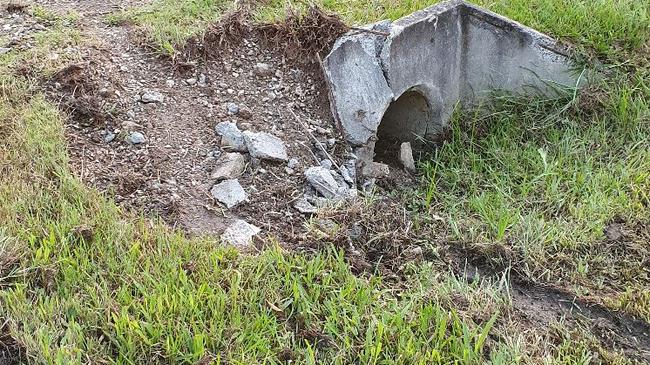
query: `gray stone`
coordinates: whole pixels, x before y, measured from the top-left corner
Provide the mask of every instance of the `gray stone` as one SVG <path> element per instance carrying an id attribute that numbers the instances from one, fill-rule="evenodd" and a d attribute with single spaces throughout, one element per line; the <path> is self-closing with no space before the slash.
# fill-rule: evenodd
<path id="1" fill-rule="evenodd" d="M 306 170 L 304 174 L 308 181 L 311 186 L 319 193 L 324 197 L 330 199 L 335 198 L 339 196 L 339 185 L 334 178 L 331 173 L 329 169 L 326 169 L 321 166 L 313 167 Z"/>
<path id="2" fill-rule="evenodd" d="M 198 78 L 198 85 L 199 87 L 203 87 L 207 86 L 207 79 L 205 75 L 206 74 L 200 74 Z"/>
<path id="3" fill-rule="evenodd" d="M 265 63 L 258 63 L 254 66 L 253 71 L 254 73 L 259 76 L 271 76 L 273 73 L 272 69 L 270 65 Z"/>
<path id="4" fill-rule="evenodd" d="M 284 144 L 282 140 L 270 134 L 261 132 L 259 133 L 254 133 L 246 130 L 243 134 L 249 153 L 253 157 L 265 160 L 286 161 L 288 160 L 287 152 Z"/>
<path id="5" fill-rule="evenodd" d="M 139 132 L 132 132 L 127 135 L 126 140 L 128 142 L 131 144 L 136 145 L 141 144 L 146 142 L 146 138 L 143 133 Z"/>
<path id="6" fill-rule="evenodd" d="M 493 89 L 516 93 L 523 92 L 555 97 L 555 85 L 575 86 L 578 76 L 565 52 L 555 40 L 513 21 L 461 0 L 453 0 L 439 3 L 393 22 L 367 26 L 386 34 L 353 31 L 339 39 L 323 62 L 324 74 L 329 86 L 332 112 L 348 142 L 355 146 L 367 145 L 373 149 L 381 121 L 383 134 L 398 140 L 414 143 L 437 136 L 447 124 L 457 103 L 470 107 L 483 103 Z"/>
<path id="7" fill-rule="evenodd" d="M 248 195 L 240 184 L 238 180 L 234 179 L 228 179 L 230 180 L 225 180 L 217 184 L 212 188 L 211 193 L 214 198 L 225 205 L 229 209 L 234 207 L 244 202 L 248 199 Z"/>
<path id="8" fill-rule="evenodd" d="M 141 94 L 140 99 L 141 102 L 146 104 L 147 103 L 161 103 L 164 101 L 164 97 L 160 92 L 156 91 L 146 91 Z"/>
<path id="9" fill-rule="evenodd" d="M 390 169 L 388 165 L 381 163 L 372 161 L 374 162 L 369 162 L 365 163 L 362 169 L 362 174 L 365 178 L 376 179 L 381 179 L 387 177 L 390 173 Z"/>
<path id="10" fill-rule="evenodd" d="M 107 131 L 104 136 L 104 138 L 103 138 L 105 143 L 109 143 L 113 141 L 116 137 L 115 133 L 111 132 L 112 131 Z"/>
<path id="11" fill-rule="evenodd" d="M 408 142 L 403 142 L 400 147 L 399 159 L 402 164 L 408 171 L 413 173 L 416 172 L 416 169 L 412 151 L 411 144 Z"/>
<path id="12" fill-rule="evenodd" d="M 246 159 L 243 154 L 237 153 L 225 153 L 216 161 L 216 165 L 213 170 L 211 177 L 218 181 L 228 179 L 233 179 L 238 177 L 244 172 L 246 165 Z"/>
<path id="13" fill-rule="evenodd" d="M 301 213 L 306 214 L 313 214 L 317 212 L 317 208 L 308 201 L 305 197 L 301 197 L 295 201 L 293 207 Z"/>
<path id="14" fill-rule="evenodd" d="M 296 158 L 292 158 L 288 160 L 287 166 L 288 168 L 293 169 L 297 168 L 300 164 L 299 160 L 295 159 Z"/>
<path id="15" fill-rule="evenodd" d="M 11 48 L 5 47 L 0 47 L 0 55 L 2 55 L 6 54 L 11 51 Z"/>
<path id="16" fill-rule="evenodd" d="M 170 88 L 174 87 L 175 85 L 175 81 L 170 79 L 171 80 L 166 80 L 166 86 Z"/>
<path id="17" fill-rule="evenodd" d="M 215 130 L 218 135 L 221 136 L 221 146 L 226 149 L 233 151 L 241 152 L 245 152 L 248 150 L 246 144 L 243 133 L 239 129 L 235 123 L 229 122 L 221 122 L 216 125 Z"/>
<path id="18" fill-rule="evenodd" d="M 186 84 L 190 85 L 191 86 L 196 84 L 197 83 L 197 79 L 195 78 L 190 78 L 185 80 Z"/>
<path id="19" fill-rule="evenodd" d="M 231 102 L 226 105 L 226 106 L 228 113 L 235 115 L 239 113 L 240 109 L 238 105 L 234 103 Z"/>
<path id="20" fill-rule="evenodd" d="M 348 184 L 352 185 L 356 184 L 355 183 L 354 175 L 350 173 L 349 169 L 345 166 L 341 166 L 340 170 L 339 171 L 342 177 Z"/>
<path id="21" fill-rule="evenodd" d="M 226 229 L 221 236 L 222 241 L 228 244 L 239 247 L 244 247 L 250 245 L 254 236 L 261 232 L 261 229 L 240 219 L 237 220 Z"/>
<path id="22" fill-rule="evenodd" d="M 322 167 L 328 169 L 332 169 L 333 164 L 332 161 L 328 159 L 323 159 L 325 160 L 322 160 L 320 164 L 321 164 Z"/>

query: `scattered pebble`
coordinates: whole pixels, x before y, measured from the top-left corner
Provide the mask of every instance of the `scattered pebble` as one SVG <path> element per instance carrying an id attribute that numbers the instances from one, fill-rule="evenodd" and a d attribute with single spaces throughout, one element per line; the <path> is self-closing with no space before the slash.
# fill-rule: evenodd
<path id="1" fill-rule="evenodd" d="M 115 133 L 108 131 L 107 131 L 103 138 L 105 143 L 109 143 L 113 141 L 116 137 Z"/>
<path id="2" fill-rule="evenodd" d="M 240 219 L 237 220 L 227 228 L 221 236 L 222 241 L 231 245 L 239 247 L 246 246 L 250 245 L 254 236 L 261 232 L 261 229 Z"/>
<path id="3" fill-rule="evenodd" d="M 257 158 L 265 160 L 286 161 L 288 160 L 287 152 L 284 144 L 282 140 L 270 134 L 262 132 L 260 133 L 255 133 L 248 131 L 243 132 L 243 133 L 247 148 L 251 156 Z"/>
<path id="4" fill-rule="evenodd" d="M 211 193 L 214 198 L 218 201 L 222 203 L 229 209 L 234 207 L 244 202 L 248 199 L 248 195 L 243 188 L 237 179 L 229 179 L 221 182 L 217 184 L 211 189 Z"/>
<path id="5" fill-rule="evenodd" d="M 146 142 L 146 139 L 143 133 L 139 132 L 132 132 L 127 135 L 126 140 L 128 142 L 131 144 L 136 145 L 141 144 Z"/>
<path id="6" fill-rule="evenodd" d="M 296 158 L 292 158 L 288 160 L 287 167 L 291 169 L 294 169 L 298 167 L 300 163 Z"/>
<path id="7" fill-rule="evenodd" d="M 258 76 L 269 76 L 273 75 L 273 71 L 270 65 L 265 63 L 258 63 L 254 66 L 253 70 L 254 74 Z"/>
<path id="8" fill-rule="evenodd" d="M 140 101 L 145 104 L 150 103 L 161 103 L 164 101 L 164 97 L 160 92 L 154 91 L 146 91 L 141 94 Z"/>
<path id="9" fill-rule="evenodd" d="M 224 153 L 219 159 L 216 163 L 217 164 L 212 173 L 211 177 L 216 180 L 219 181 L 227 179 L 233 179 L 238 177 L 244 172 L 246 165 L 246 160 L 243 154 L 237 153 Z"/>

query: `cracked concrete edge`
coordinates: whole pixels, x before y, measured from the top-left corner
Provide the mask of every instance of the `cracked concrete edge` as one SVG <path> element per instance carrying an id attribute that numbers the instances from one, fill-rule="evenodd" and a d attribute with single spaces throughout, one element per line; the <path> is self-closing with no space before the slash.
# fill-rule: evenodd
<path id="1" fill-rule="evenodd" d="M 383 36 L 371 33 L 352 31 L 338 40 L 329 54 L 323 62 L 323 69 L 329 90 L 331 111 L 334 118 L 342 130 L 347 141 L 353 145 L 364 145 L 371 136 L 375 134 L 386 107 L 393 99 L 393 94 L 386 81 L 378 56 L 378 46 L 383 45 Z"/>

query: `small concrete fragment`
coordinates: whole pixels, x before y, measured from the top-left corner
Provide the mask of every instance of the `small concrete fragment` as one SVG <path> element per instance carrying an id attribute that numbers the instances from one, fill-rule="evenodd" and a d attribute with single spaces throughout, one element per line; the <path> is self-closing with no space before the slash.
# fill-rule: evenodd
<path id="1" fill-rule="evenodd" d="M 365 178 L 374 179 L 382 179 L 386 177 L 390 174 L 390 170 L 389 166 L 383 163 L 375 162 L 367 162 L 362 169 L 362 174 Z"/>
<path id="2" fill-rule="evenodd" d="M 282 140 L 270 134 L 262 132 L 258 133 L 254 133 L 246 130 L 243 134 L 249 152 L 252 157 L 264 160 L 287 161 L 288 157 L 285 146 Z"/>
<path id="3" fill-rule="evenodd" d="M 415 162 L 413 156 L 411 145 L 409 142 L 403 142 L 400 147 L 399 159 L 405 169 L 412 173 L 416 172 Z"/>
<path id="4" fill-rule="evenodd" d="M 225 180 L 220 183 L 215 185 L 211 191 L 212 196 L 218 201 L 222 203 L 229 209 L 234 207 L 244 202 L 248 199 L 248 195 L 240 184 L 238 180 L 234 179 L 228 179 L 230 180 Z"/>
<path id="5" fill-rule="evenodd" d="M 306 214 L 313 214 L 317 212 L 317 208 L 313 205 L 303 196 L 295 201 L 293 207 L 301 213 Z"/>
<path id="6" fill-rule="evenodd" d="M 134 145 L 138 145 L 146 142 L 146 138 L 143 133 L 139 132 L 132 132 L 127 135 L 126 140 L 129 143 Z"/>
<path id="7" fill-rule="evenodd" d="M 228 150 L 232 151 L 241 152 L 245 152 L 248 150 L 246 144 L 243 133 L 239 129 L 235 123 L 229 122 L 221 122 L 216 125 L 215 130 L 218 135 L 221 136 L 221 147 Z"/>
<path id="8" fill-rule="evenodd" d="M 233 224 L 228 227 L 221 236 L 222 241 L 234 246 L 240 247 L 244 247 L 250 245 L 254 236 L 258 234 L 261 230 L 261 229 L 240 219 L 241 220 L 236 220 Z"/>
<path id="9" fill-rule="evenodd" d="M 240 109 L 240 107 L 236 104 L 231 102 L 226 105 L 226 108 L 229 114 L 235 115 L 239 113 Z"/>
<path id="10" fill-rule="evenodd" d="M 339 186 L 338 184 L 332 175 L 329 169 L 326 169 L 321 166 L 318 166 L 310 168 L 305 171 L 305 176 L 312 187 L 325 198 L 330 199 L 336 198 L 339 194 Z"/>
<path id="11" fill-rule="evenodd" d="M 141 102 L 146 104 L 151 103 L 161 103 L 164 101 L 164 97 L 160 92 L 154 91 L 146 91 L 141 94 L 140 99 Z"/>
<path id="12" fill-rule="evenodd" d="M 225 153 L 216 161 L 216 166 L 213 170 L 211 177 L 216 180 L 219 181 L 227 179 L 233 179 L 238 177 L 244 172 L 246 165 L 246 160 L 245 156 L 239 153 Z"/>

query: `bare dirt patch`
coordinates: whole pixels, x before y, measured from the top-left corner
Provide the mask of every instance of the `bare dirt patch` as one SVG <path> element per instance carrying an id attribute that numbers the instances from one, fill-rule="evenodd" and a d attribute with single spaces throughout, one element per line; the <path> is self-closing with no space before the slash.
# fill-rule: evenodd
<path id="1" fill-rule="evenodd" d="M 160 217 L 192 234 L 218 234 L 235 219 L 242 218 L 284 241 L 291 240 L 297 232 L 304 229 L 305 216 L 292 207 L 305 188 L 303 170 L 328 158 L 341 158 L 347 150 L 330 117 L 326 91 L 318 71 L 291 61 L 260 33 L 253 31 L 240 38 L 231 38 L 221 46 L 205 41 L 209 35 L 190 48 L 183 61 L 160 58 L 129 41 L 129 27 L 102 27 L 93 31 L 98 39 L 97 46 L 84 50 L 84 62 L 61 71 L 51 82 L 51 95 L 71 116 L 67 129 L 72 168 L 84 182 L 105 192 L 124 208 Z M 249 201 L 232 209 L 226 209 L 212 198 L 210 191 L 216 181 L 210 176 L 220 156 L 226 152 L 220 145 L 220 138 L 215 132 L 215 125 L 225 121 L 236 123 L 241 131 L 266 132 L 282 139 L 294 166 L 288 169 L 287 163 L 250 159 L 239 181 L 249 195 Z M 133 143 L 129 136 L 136 131 L 144 137 L 144 143 Z M 160 95 L 160 100 L 145 103 L 143 94 Z"/>

